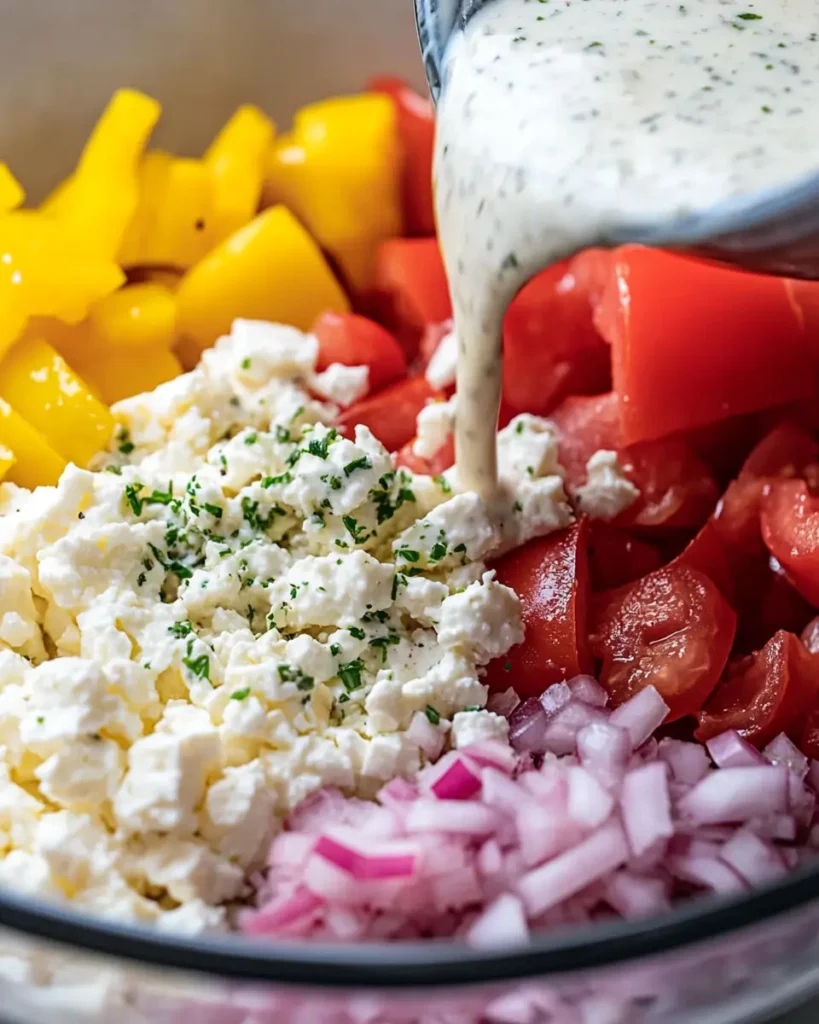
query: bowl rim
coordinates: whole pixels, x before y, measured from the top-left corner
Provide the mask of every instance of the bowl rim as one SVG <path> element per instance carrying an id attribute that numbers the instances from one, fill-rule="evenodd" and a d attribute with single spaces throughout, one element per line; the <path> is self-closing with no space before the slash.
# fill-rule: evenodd
<path id="1" fill-rule="evenodd" d="M 208 975 L 212 980 L 253 982 L 324 989 L 412 990 L 474 986 L 492 983 L 550 978 L 683 951 L 692 946 L 779 919 L 819 901 L 819 867 L 813 865 L 794 870 L 781 881 L 735 898 L 694 898 L 659 916 L 626 921 L 604 922 L 545 931 L 526 946 L 499 950 L 476 950 L 459 943 L 437 942 L 331 945 L 250 940 L 234 933 L 193 937 L 157 933 L 146 927 L 117 923 L 76 912 L 67 905 L 44 903 L 0 891 L 0 928 L 63 947 L 113 957 L 139 965 Z"/>

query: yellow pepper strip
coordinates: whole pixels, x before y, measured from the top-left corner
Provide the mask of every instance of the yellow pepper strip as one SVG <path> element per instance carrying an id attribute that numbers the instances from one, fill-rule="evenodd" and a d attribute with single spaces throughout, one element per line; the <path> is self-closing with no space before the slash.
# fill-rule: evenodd
<path id="1" fill-rule="evenodd" d="M 262 202 L 267 206 L 282 204 L 295 210 L 297 206 L 300 186 L 300 177 L 305 159 L 305 150 L 294 139 L 292 133 L 286 133 L 278 137 L 268 151 L 265 162 L 262 195 Z"/>
<path id="2" fill-rule="evenodd" d="M 4 310 L 0 323 L 0 357 L 18 337 L 30 316 L 57 317 L 70 323 L 77 323 L 85 317 L 91 304 L 117 289 L 124 281 L 124 274 L 115 264 L 86 254 L 76 248 L 72 238 L 57 221 L 34 211 L 21 210 L 0 216 L 0 309 Z"/>
<path id="3" fill-rule="evenodd" d="M 290 206 L 307 226 L 319 243 L 335 257 L 353 289 L 359 292 L 370 290 L 374 286 L 377 242 L 401 234 L 402 222 L 400 192 L 400 153 L 395 104 L 387 95 L 371 93 L 354 96 L 333 98 L 304 108 L 295 116 L 292 143 L 303 150 L 303 159 L 289 149 L 278 152 L 278 164 L 274 153 L 273 169 L 279 171 L 279 187 L 290 192 Z"/>
<path id="4" fill-rule="evenodd" d="M 168 350 L 174 345 L 176 334 L 176 301 L 172 292 L 161 285 L 149 283 L 129 285 L 102 299 L 91 307 L 89 314 L 89 324 L 93 335 L 108 350 L 129 350 L 147 348 Z"/>
<path id="5" fill-rule="evenodd" d="M 114 426 L 114 420 L 109 410 L 94 396 L 53 347 L 42 339 L 27 337 L 14 346 L 0 363 L 0 395 L 26 420 L 37 430 L 41 431 L 49 445 L 65 459 L 84 467 L 95 453 L 103 448 L 111 436 Z M 0 434 L 0 442 L 7 443 L 20 458 L 19 449 Z"/>
<path id="6" fill-rule="evenodd" d="M 33 488 L 39 485 L 52 485 L 56 484 L 65 466 L 65 460 L 51 447 L 43 436 L 28 423 L 4 400 L 0 398 L 0 444 L 14 453 L 15 463 L 6 472 L 7 478 L 12 482 L 24 487 Z"/>
<path id="7" fill-rule="evenodd" d="M 16 457 L 10 449 L 0 444 L 0 480 L 4 480 L 7 475 L 16 462 Z"/>
<path id="8" fill-rule="evenodd" d="M 266 211 L 217 247 L 187 273 L 176 292 L 179 334 L 202 351 L 230 330 L 233 320 L 238 317 L 276 321 L 309 330 L 319 313 L 327 310 L 346 312 L 350 304 L 317 245 L 293 214 L 282 205 Z"/>
<path id="9" fill-rule="evenodd" d="M 274 139 L 275 125 L 256 106 L 246 105 L 239 108 L 221 131 L 205 154 L 204 161 L 212 176 L 212 202 L 206 233 L 210 246 L 217 244 L 249 222 L 256 213 L 260 202 L 264 170 L 263 163 Z"/>
<path id="10" fill-rule="evenodd" d="M 206 231 L 212 208 L 212 180 L 209 168 L 200 160 L 173 157 L 166 153 L 157 151 L 146 154 L 140 173 L 140 197 L 136 213 L 125 235 L 120 252 L 122 266 L 164 266 L 187 269 L 211 248 Z"/>
<path id="11" fill-rule="evenodd" d="M 42 211 L 59 219 L 74 236 L 77 246 L 101 259 L 114 260 L 122 244 L 124 234 L 135 213 L 138 200 L 138 169 L 147 140 L 160 115 L 160 105 L 150 97 L 130 89 L 122 89 L 115 93 L 88 139 L 75 172 L 69 180 L 46 200 Z"/>
<path id="12" fill-rule="evenodd" d="M 0 163 L 0 213 L 6 213 L 20 206 L 25 198 L 24 190 L 14 177 L 5 163 Z"/>
<path id="13" fill-rule="evenodd" d="M 179 359 L 163 345 L 150 348 L 141 348 L 110 350 L 104 355 L 96 356 L 89 362 L 75 367 L 84 381 L 97 392 L 102 400 L 109 405 L 136 394 L 152 390 L 159 385 L 180 375 L 183 369 Z"/>

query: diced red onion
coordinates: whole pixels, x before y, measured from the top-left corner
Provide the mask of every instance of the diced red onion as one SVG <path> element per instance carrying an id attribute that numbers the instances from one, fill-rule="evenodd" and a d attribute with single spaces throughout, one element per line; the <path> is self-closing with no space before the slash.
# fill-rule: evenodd
<path id="1" fill-rule="evenodd" d="M 766 746 L 762 752 L 763 756 L 769 763 L 786 767 L 801 780 L 807 775 L 810 765 L 809 759 L 803 755 L 791 740 L 784 734 L 780 734 Z"/>
<path id="2" fill-rule="evenodd" d="M 641 746 L 663 722 L 668 714 L 669 708 L 656 689 L 652 686 L 648 686 L 613 711 L 609 720 L 612 725 L 626 729 L 631 737 L 632 745 L 635 750 Z"/>
<path id="3" fill-rule="evenodd" d="M 678 808 L 681 815 L 699 824 L 741 823 L 760 815 L 780 813 L 788 810 L 788 771 L 782 767 L 764 765 L 756 767 L 725 768 L 711 774 L 699 782 L 679 801 Z"/>
<path id="4" fill-rule="evenodd" d="M 472 768 L 463 758 L 458 757 L 452 761 L 444 773 L 437 778 L 430 787 L 433 794 L 440 800 L 468 800 L 477 795 L 481 789 L 481 779 L 477 771 Z"/>
<path id="5" fill-rule="evenodd" d="M 510 893 L 505 893 L 490 904 L 469 930 L 465 938 L 469 945 L 480 948 L 490 948 L 524 943 L 530 935 L 523 906 L 519 898 Z"/>
<path id="6" fill-rule="evenodd" d="M 674 834 L 667 780 L 667 765 L 658 761 L 630 771 L 623 780 L 621 796 L 621 809 L 625 830 L 631 849 L 635 856 L 640 856 L 659 840 L 670 838 Z"/>
<path id="7" fill-rule="evenodd" d="M 618 871 L 609 878 L 605 886 L 604 897 L 607 903 L 622 916 L 628 918 L 646 916 L 662 912 L 670 907 L 667 883 L 661 878 L 637 875 L 627 871 Z"/>
<path id="8" fill-rule="evenodd" d="M 513 688 L 509 687 L 508 689 L 500 693 L 493 693 L 489 696 L 486 706 L 487 710 L 501 715 L 507 719 L 520 703 L 520 699 Z"/>
<path id="9" fill-rule="evenodd" d="M 415 712 L 405 734 L 408 741 L 415 744 L 431 759 L 436 759 L 443 749 L 445 738 L 443 731 L 431 723 L 426 714 L 422 712 Z"/>
<path id="10" fill-rule="evenodd" d="M 689 785 L 693 785 L 701 779 L 709 772 L 710 762 L 707 752 L 700 744 L 680 741 L 672 738 L 665 738 L 660 741 L 658 748 L 658 756 L 668 765 L 674 780 Z"/>
<path id="11" fill-rule="evenodd" d="M 717 858 L 691 855 L 686 857 L 679 856 L 670 858 L 668 864 L 669 869 L 674 877 L 721 894 L 727 894 L 745 891 L 747 887 L 741 876 L 729 865 Z"/>
<path id="12" fill-rule="evenodd" d="M 487 741 L 482 743 L 468 746 L 460 749 L 459 753 L 481 768 L 490 767 L 511 775 L 517 766 L 518 759 L 510 746 L 494 741 Z"/>
<path id="13" fill-rule="evenodd" d="M 604 688 L 590 675 L 579 675 L 569 680 L 567 684 L 573 698 L 589 705 L 604 708 L 608 703 L 608 695 Z"/>
<path id="14" fill-rule="evenodd" d="M 747 829 L 741 829 L 729 840 L 724 844 L 720 852 L 720 858 L 731 866 L 747 882 L 754 885 L 760 885 L 773 880 L 786 873 L 787 869 L 784 861 L 775 847 Z"/>
<path id="15" fill-rule="evenodd" d="M 780 814 L 750 819 L 744 827 L 764 839 L 768 839 L 792 842 L 796 839 L 798 830 L 796 820 L 792 815 Z"/>
<path id="16" fill-rule="evenodd" d="M 581 765 L 594 775 L 604 786 L 613 787 L 622 781 L 632 751 L 630 737 L 627 731 L 605 722 L 592 722 L 579 731 L 576 738 L 577 753 Z"/>
<path id="17" fill-rule="evenodd" d="M 609 817 L 614 807 L 614 799 L 592 774 L 581 767 L 569 767 L 566 771 L 568 782 L 568 799 L 567 808 L 569 816 L 577 825 L 587 829 L 597 828 Z"/>
<path id="18" fill-rule="evenodd" d="M 415 873 L 417 854 L 416 848 L 405 844 L 384 845 L 380 851 L 375 853 L 364 853 L 330 835 L 319 836 L 314 848 L 314 855 L 321 857 L 359 880 L 373 880 L 412 877 Z"/>
<path id="19" fill-rule="evenodd" d="M 574 848 L 524 875 L 517 886 L 529 916 L 536 917 L 579 892 L 588 885 L 623 865 L 628 860 L 629 852 L 627 841 L 619 822 L 612 820 Z"/>
<path id="20" fill-rule="evenodd" d="M 561 682 L 549 686 L 541 695 L 539 699 L 542 706 L 547 717 L 551 718 L 572 699 L 572 692 L 567 683 Z"/>
<path id="21" fill-rule="evenodd" d="M 578 733 L 583 729 L 594 722 L 603 723 L 609 721 L 609 713 L 602 709 L 594 707 L 572 698 L 562 707 L 546 725 L 543 742 L 544 749 L 556 755 L 566 755 L 575 753 Z"/>
<path id="22" fill-rule="evenodd" d="M 421 799 L 411 806 L 405 822 L 408 832 L 438 831 L 444 833 L 460 833 L 477 836 L 489 835 L 498 827 L 498 816 L 492 809 L 481 804 L 452 800 L 442 800 L 434 801 Z"/>
<path id="23" fill-rule="evenodd" d="M 509 741 L 515 751 L 524 752 L 542 753 L 545 749 L 545 730 L 548 723 L 548 718 L 540 702 L 534 698 L 530 698 L 514 709 L 509 718 Z"/>
<path id="24" fill-rule="evenodd" d="M 819 792 L 819 761 L 815 760 L 811 760 L 806 779 L 808 784 L 814 792 Z"/>
<path id="25" fill-rule="evenodd" d="M 244 931 L 253 935 L 287 932 L 295 926 L 310 922 L 320 908 L 324 906 L 324 901 L 318 896 L 303 887 L 299 887 L 293 892 L 287 895 L 273 900 L 257 912 L 248 914 L 243 917 L 242 926 Z"/>
<path id="26" fill-rule="evenodd" d="M 729 730 L 707 741 L 706 746 L 711 757 L 715 764 L 721 768 L 752 767 L 766 764 L 762 755 L 734 730 Z"/>
<path id="27" fill-rule="evenodd" d="M 276 842 L 270 846 L 270 866 L 279 868 L 292 867 L 297 867 L 303 863 L 312 850 L 315 843 L 315 836 L 307 833 L 297 832 L 283 832 L 277 838 Z"/>
<path id="28" fill-rule="evenodd" d="M 416 799 L 418 795 L 418 786 L 398 776 L 386 784 L 379 792 L 377 798 L 380 803 L 389 808 L 393 808 L 397 805 L 406 804 Z"/>

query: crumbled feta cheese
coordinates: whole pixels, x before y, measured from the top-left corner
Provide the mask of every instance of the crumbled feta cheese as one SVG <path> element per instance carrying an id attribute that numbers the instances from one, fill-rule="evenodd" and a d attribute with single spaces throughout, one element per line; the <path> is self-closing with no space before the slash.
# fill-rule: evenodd
<path id="1" fill-rule="evenodd" d="M 344 408 L 348 407 L 366 395 L 369 387 L 369 370 L 367 366 L 348 366 L 334 362 L 322 372 L 312 375 L 309 379 L 310 389 L 316 394 Z"/>
<path id="2" fill-rule="evenodd" d="M 441 339 L 426 368 L 425 375 L 428 382 L 433 388 L 442 390 L 455 385 L 458 355 L 458 339 L 453 329 Z"/>
<path id="3" fill-rule="evenodd" d="M 508 720 L 500 714 L 483 710 L 471 710 L 456 713 L 452 721 L 451 730 L 451 736 L 454 747 L 459 750 L 472 745 L 490 742 L 507 743 L 509 730 Z"/>
<path id="4" fill-rule="evenodd" d="M 592 455 L 587 464 L 587 482 L 575 490 L 575 498 L 581 510 L 592 517 L 611 521 L 634 503 L 639 496 L 639 490 L 626 476 L 615 451 L 599 450 Z"/>
<path id="5" fill-rule="evenodd" d="M 415 455 L 424 458 L 433 458 L 436 454 L 447 442 L 454 429 L 456 409 L 456 400 L 454 397 L 447 402 L 435 401 L 428 402 L 421 410 L 417 417 L 416 437 L 413 443 L 413 451 Z"/>
<path id="6" fill-rule="evenodd" d="M 484 664 L 508 650 L 511 646 L 523 642 L 522 606 L 520 600 L 511 588 L 497 582 L 494 578 L 494 572 L 486 572 L 482 581 L 471 584 L 463 591 L 446 598 L 442 605 L 437 629 L 438 640 L 442 647 L 465 651 L 479 664 Z"/>

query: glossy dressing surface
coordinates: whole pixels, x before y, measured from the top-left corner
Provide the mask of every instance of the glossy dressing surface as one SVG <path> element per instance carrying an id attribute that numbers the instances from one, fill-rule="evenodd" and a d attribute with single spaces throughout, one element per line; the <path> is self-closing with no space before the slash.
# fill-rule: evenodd
<path id="1" fill-rule="evenodd" d="M 489 497 L 497 492 L 494 430 L 501 389 L 501 326 L 506 307 L 524 282 L 549 263 L 634 225 L 678 218 L 804 177 L 819 165 L 819 139 L 814 122 L 819 63 L 819 4 L 812 0 L 494 0 L 476 14 L 448 45 L 438 117 L 436 197 L 440 235 L 452 293 L 459 344 L 457 452 L 461 483 Z"/>

